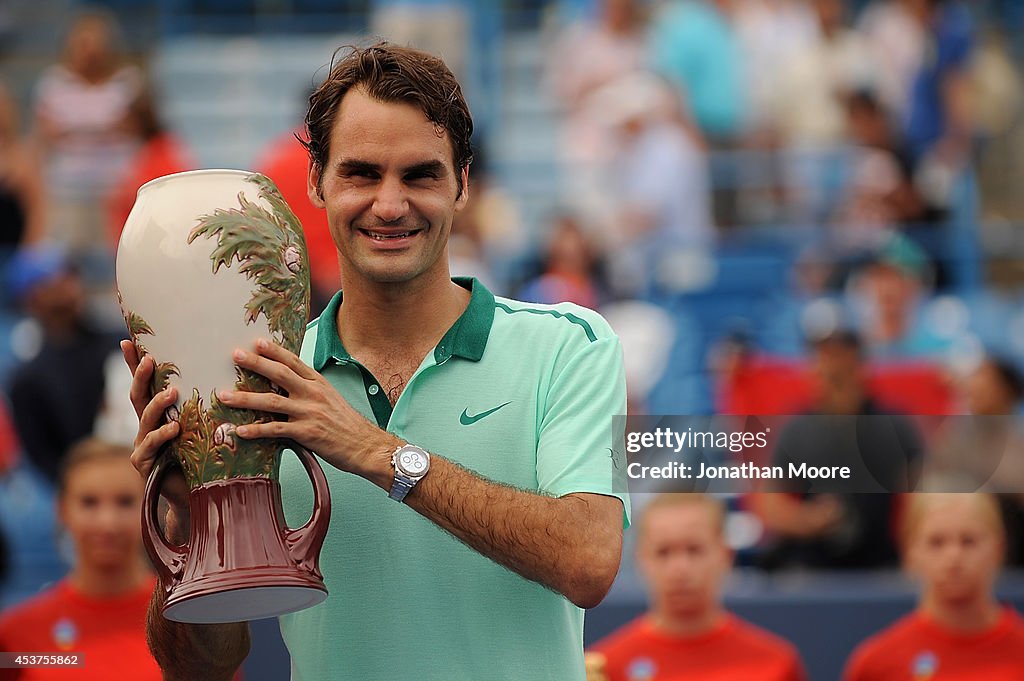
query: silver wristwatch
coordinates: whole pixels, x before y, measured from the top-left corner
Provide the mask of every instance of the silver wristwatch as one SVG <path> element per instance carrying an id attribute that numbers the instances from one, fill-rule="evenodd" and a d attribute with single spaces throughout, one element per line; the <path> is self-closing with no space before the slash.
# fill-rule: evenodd
<path id="1" fill-rule="evenodd" d="M 392 456 L 392 464 L 395 470 L 394 480 L 389 495 L 391 499 L 402 502 L 415 485 L 428 473 L 430 465 L 430 454 L 418 446 L 406 444 L 397 448 Z"/>

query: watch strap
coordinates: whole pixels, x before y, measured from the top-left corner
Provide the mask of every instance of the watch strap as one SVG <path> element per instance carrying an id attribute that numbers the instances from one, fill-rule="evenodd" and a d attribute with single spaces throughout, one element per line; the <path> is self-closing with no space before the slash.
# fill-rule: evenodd
<path id="1" fill-rule="evenodd" d="M 407 495 L 412 489 L 417 481 L 397 472 L 389 493 L 389 498 L 402 503 Z"/>

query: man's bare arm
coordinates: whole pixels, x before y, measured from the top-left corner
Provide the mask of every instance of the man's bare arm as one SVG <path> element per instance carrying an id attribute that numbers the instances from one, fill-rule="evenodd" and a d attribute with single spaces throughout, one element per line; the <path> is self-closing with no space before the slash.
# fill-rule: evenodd
<path id="1" fill-rule="evenodd" d="M 478 552 L 524 577 L 561 593 L 579 607 L 590 608 L 600 603 L 610 588 L 619 568 L 623 537 L 623 507 L 619 498 L 592 493 L 576 493 L 557 498 L 521 490 L 485 479 L 438 455 L 432 453 L 430 471 L 405 498 L 406 504 Z M 378 455 L 364 458 L 378 463 L 373 473 L 364 469 L 361 474 L 385 491 L 389 490 L 395 477 L 389 453 L 403 443 L 400 439 L 369 424 L 378 435 L 367 439 L 368 446 L 378 442 Z"/>
<path id="2" fill-rule="evenodd" d="M 617 573 L 621 557 L 623 504 L 615 497 L 586 493 L 554 498 L 519 490 L 486 480 L 441 457 L 433 456 L 430 472 L 405 499 L 409 506 L 475 550 L 530 580 L 538 582 L 564 595 L 581 608 L 595 607 L 606 595 Z M 390 488 L 393 476 L 381 485 L 385 490 Z"/>

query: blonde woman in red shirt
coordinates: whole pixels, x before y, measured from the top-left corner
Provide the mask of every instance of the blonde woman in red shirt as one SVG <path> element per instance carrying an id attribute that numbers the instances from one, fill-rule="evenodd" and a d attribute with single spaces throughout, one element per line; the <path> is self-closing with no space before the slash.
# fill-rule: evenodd
<path id="1" fill-rule="evenodd" d="M 1018 681 L 1024 678 L 1024 621 L 1015 611 L 998 603 L 993 589 L 1004 560 L 1006 540 L 998 503 L 992 495 L 977 493 L 969 494 L 912 494 L 906 513 L 904 532 L 904 563 L 908 571 L 921 582 L 921 594 L 917 609 L 859 646 L 847 664 L 844 681 Z"/>
<path id="2" fill-rule="evenodd" d="M 145 642 L 145 616 L 155 581 L 142 552 L 140 524 L 143 483 L 129 462 L 131 449 L 88 438 L 73 446 L 67 456 L 58 483 L 58 517 L 74 544 L 75 564 L 67 576 L 51 588 L 0 615 L 0 652 L 63 655 L 75 652 L 84 656 L 84 669 L 35 666 L 16 669 L 0 669 L 0 681 L 52 681 L 75 678 L 109 681 L 160 681 L 162 675 Z"/>
<path id="3" fill-rule="evenodd" d="M 733 553 L 724 538 L 725 508 L 718 499 L 700 494 L 664 493 L 650 501 L 634 527 L 637 534 L 636 560 L 647 584 L 651 602 L 651 610 L 597 643 L 587 654 L 587 681 L 806 681 L 806 674 L 794 645 L 724 610 L 721 591 L 732 567 Z"/>

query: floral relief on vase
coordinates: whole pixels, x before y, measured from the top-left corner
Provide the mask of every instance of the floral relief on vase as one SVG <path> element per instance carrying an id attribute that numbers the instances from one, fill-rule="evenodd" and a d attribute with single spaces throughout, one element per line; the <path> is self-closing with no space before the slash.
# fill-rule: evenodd
<path id="1" fill-rule="evenodd" d="M 251 297 L 240 313 L 246 324 L 253 324 L 262 314 L 271 333 L 271 340 L 295 353 L 299 350 L 309 311 L 308 258 L 301 226 L 273 183 L 263 175 L 251 174 L 245 179 L 258 187 L 258 196 L 269 208 L 246 197 L 244 192 L 238 193 L 239 208 L 219 209 L 201 217 L 187 235 L 188 245 L 200 237 L 217 240 L 211 255 L 213 274 L 234 267 L 252 283 Z M 195 387 L 190 397 L 177 408 L 169 408 L 164 416 L 179 423 L 179 435 L 169 445 L 170 454 L 181 463 L 186 480 L 192 489 L 209 482 L 244 477 L 277 478 L 280 453 L 289 443 L 278 439 L 243 440 L 236 435 L 236 428 L 241 425 L 278 419 L 279 415 L 225 406 L 211 390 L 207 400 Z M 236 366 L 234 389 L 241 391 L 268 392 L 279 390 L 264 377 Z M 153 335 L 154 331 L 140 315 L 125 310 L 126 322 L 141 359 L 147 352 L 138 336 Z M 172 375 L 181 375 L 174 363 L 158 363 L 151 385 L 154 393 L 168 386 Z"/>

